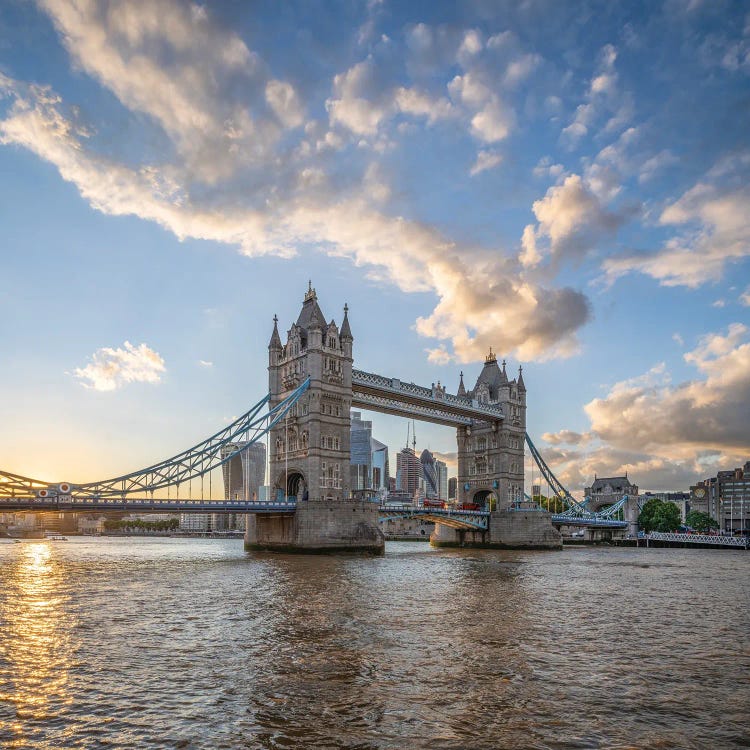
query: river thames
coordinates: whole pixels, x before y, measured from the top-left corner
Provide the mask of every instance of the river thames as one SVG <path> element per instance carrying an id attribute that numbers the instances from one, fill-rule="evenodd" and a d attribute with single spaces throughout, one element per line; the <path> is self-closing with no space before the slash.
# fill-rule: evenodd
<path id="1" fill-rule="evenodd" d="M 0 745 L 5 748 L 655 748 L 743 748 L 749 746 L 748 709 L 750 702 L 750 555 L 742 551 L 594 548 L 568 548 L 558 553 L 439 550 L 417 543 L 388 543 L 384 558 L 245 554 L 241 540 L 110 538 L 72 538 L 67 542 L 27 541 L 0 545 Z"/>

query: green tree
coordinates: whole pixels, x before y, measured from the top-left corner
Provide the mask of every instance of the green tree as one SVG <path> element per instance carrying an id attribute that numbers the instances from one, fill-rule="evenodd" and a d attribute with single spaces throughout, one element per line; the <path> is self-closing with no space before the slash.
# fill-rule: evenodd
<path id="1" fill-rule="evenodd" d="M 667 532 L 676 530 L 681 525 L 681 520 L 679 508 L 673 503 L 669 502 L 664 502 L 654 497 L 645 504 L 638 518 L 638 522 L 640 529 L 648 533 L 652 531 Z"/>
<path id="2" fill-rule="evenodd" d="M 698 511 L 692 511 L 687 514 L 685 521 L 686 525 L 700 532 L 707 532 L 713 529 L 719 529 L 719 523 L 707 513 Z"/>
<path id="3" fill-rule="evenodd" d="M 561 498 L 557 496 L 547 497 L 543 495 L 533 495 L 533 501 L 537 503 L 542 509 L 554 514 L 563 512 L 565 510 L 565 506 Z"/>

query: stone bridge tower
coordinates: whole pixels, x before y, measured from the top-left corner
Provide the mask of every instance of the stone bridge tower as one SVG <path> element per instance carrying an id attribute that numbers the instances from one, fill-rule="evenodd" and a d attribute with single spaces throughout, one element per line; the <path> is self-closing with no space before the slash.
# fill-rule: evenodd
<path id="1" fill-rule="evenodd" d="M 379 526 L 377 504 L 353 499 L 351 494 L 350 455 L 350 409 L 352 401 L 352 356 L 353 338 L 348 319 L 348 308 L 344 305 L 344 316 L 340 330 L 334 320 L 326 322 L 314 290 L 310 284 L 297 320 L 287 332 L 286 342 L 282 344 L 276 316 L 268 348 L 270 407 L 274 406 L 288 396 L 309 377 L 309 388 L 269 434 L 269 477 L 272 499 L 296 501 L 294 512 L 281 512 L 277 515 L 248 515 L 245 538 L 245 549 L 271 549 L 296 552 L 333 551 L 353 551 L 383 554 L 384 538 Z"/>
<path id="2" fill-rule="evenodd" d="M 521 368 L 517 379 L 509 380 L 506 371 L 506 362 L 502 361 L 502 370 L 498 365 L 496 356 L 490 351 L 473 390 L 467 392 L 461 379 L 458 395 L 465 395 L 481 403 L 501 405 L 505 419 L 501 422 L 475 422 L 470 426 L 457 428 L 458 460 L 457 494 L 460 503 L 473 503 L 489 507 L 493 498 L 495 509 L 502 509 L 524 500 L 524 456 L 526 424 L 526 391 Z"/>
<path id="3" fill-rule="evenodd" d="M 353 342 L 346 305 L 341 330 L 333 320 L 327 323 L 318 303 L 316 292 L 310 285 L 297 320 L 287 332 L 286 344 L 282 345 L 276 319 L 269 346 L 269 386 L 271 408 L 288 396 L 309 376 L 311 380 L 310 387 L 288 414 L 270 433 L 270 480 L 272 497 L 288 497 L 300 500 L 321 500 L 338 501 L 350 498 L 350 411 L 352 396 L 352 350 Z"/>

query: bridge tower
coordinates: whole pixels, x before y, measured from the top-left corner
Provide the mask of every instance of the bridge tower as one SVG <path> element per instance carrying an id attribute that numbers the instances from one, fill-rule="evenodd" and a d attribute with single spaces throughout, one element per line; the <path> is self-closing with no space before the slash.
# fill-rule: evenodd
<path id="1" fill-rule="evenodd" d="M 291 410 L 287 419 L 277 425 L 270 433 L 270 480 L 273 496 L 283 499 L 340 501 L 350 497 L 350 411 L 352 395 L 352 352 L 353 342 L 346 305 L 341 330 L 333 320 L 327 323 L 320 308 L 315 290 L 310 285 L 297 320 L 288 331 L 286 344 L 282 346 L 276 317 L 269 347 L 269 380 L 270 406 L 274 407 L 309 377 L 311 386 Z"/>
<path id="2" fill-rule="evenodd" d="M 379 528 L 377 504 L 352 499 L 351 491 L 350 454 L 350 409 L 352 401 L 352 362 L 353 340 L 346 304 L 340 330 L 333 319 L 327 322 L 319 305 L 316 291 L 310 284 L 297 320 L 287 331 L 286 343 L 282 344 L 276 316 L 269 345 L 269 388 L 271 408 L 287 397 L 309 377 L 310 386 L 285 418 L 269 434 L 269 481 L 273 499 L 296 501 L 295 516 L 266 517 L 250 516 L 246 533 L 246 547 L 308 552 L 344 550 L 383 552 L 384 538 Z"/>
<path id="3" fill-rule="evenodd" d="M 524 440 L 526 428 L 526 391 L 521 368 L 517 379 L 509 380 L 506 371 L 506 362 L 502 361 L 502 370 L 498 365 L 496 356 L 490 351 L 473 389 L 466 393 L 462 377 L 459 391 L 481 404 L 500 405 L 505 418 L 501 421 L 485 422 L 476 421 L 471 425 L 459 427 L 457 431 L 458 463 L 457 488 L 459 503 L 476 503 L 482 506 L 492 504 L 497 511 L 524 500 Z"/>

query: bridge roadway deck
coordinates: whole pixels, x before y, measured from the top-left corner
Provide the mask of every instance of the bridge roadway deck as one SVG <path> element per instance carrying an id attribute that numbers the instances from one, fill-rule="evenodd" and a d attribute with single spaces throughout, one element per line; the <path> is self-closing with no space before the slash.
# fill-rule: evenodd
<path id="1" fill-rule="evenodd" d="M 97 498 L 81 498 L 66 496 L 48 498 L 30 497 L 24 498 L 12 497 L 0 498 L 0 512 L 87 512 L 172 513 L 216 513 L 291 514 L 297 509 L 296 501 L 281 502 L 221 501 L 210 501 L 201 499 Z M 439 522 L 457 528 L 487 529 L 489 512 L 452 509 L 426 508 L 409 505 L 388 505 L 379 507 L 381 518 L 412 517 L 418 516 L 427 520 Z M 590 519 L 560 515 L 552 515 L 552 524 L 609 528 L 623 528 L 627 526 L 627 522 L 608 519 Z"/>
<path id="2" fill-rule="evenodd" d="M 410 383 L 405 383 L 396 378 L 389 378 L 379 375 L 358 370 L 352 370 L 353 406 L 409 418 L 416 417 L 426 421 L 449 426 L 469 425 L 474 421 L 500 422 L 505 418 L 502 409 L 499 405 L 482 404 L 470 398 L 449 394 L 435 387 L 429 388 Z"/>
<path id="3" fill-rule="evenodd" d="M 0 512 L 42 511 L 63 512 L 122 512 L 145 513 L 149 512 L 164 513 L 255 513 L 269 514 L 292 513 L 296 510 L 296 501 L 280 502 L 212 501 L 197 499 L 163 499 L 133 498 L 123 499 L 114 497 L 100 498 L 77 498 L 73 497 L 47 498 L 38 498 L 0 498 Z"/>

